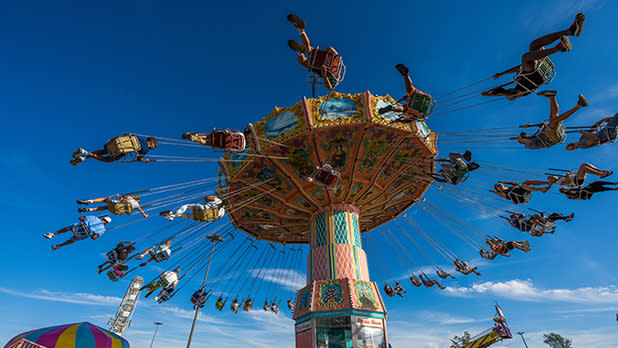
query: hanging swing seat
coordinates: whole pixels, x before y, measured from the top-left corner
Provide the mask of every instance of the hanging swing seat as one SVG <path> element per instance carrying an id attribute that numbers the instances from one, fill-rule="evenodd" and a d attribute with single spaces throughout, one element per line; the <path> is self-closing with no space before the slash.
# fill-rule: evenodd
<path id="1" fill-rule="evenodd" d="M 113 263 L 117 261 L 118 259 L 118 254 L 116 250 L 114 249 L 106 253 L 107 260 Z"/>
<path id="2" fill-rule="evenodd" d="M 553 63 L 548 57 L 545 57 L 536 61 L 536 65 L 534 70 L 530 72 L 520 72 L 514 76 L 514 82 L 517 84 L 518 88 L 526 92 L 526 94 L 532 93 L 542 86 L 550 83 L 555 76 L 555 67 Z"/>
<path id="3" fill-rule="evenodd" d="M 91 233 L 89 228 L 87 224 L 83 222 L 78 223 L 75 227 L 75 225 L 72 227 L 72 231 L 75 237 L 81 240 L 90 237 Z"/>
<path id="4" fill-rule="evenodd" d="M 145 286 L 145 290 L 148 292 L 150 292 L 154 290 L 158 287 L 159 283 L 157 280 L 153 280 Z"/>
<path id="5" fill-rule="evenodd" d="M 199 222 L 210 222 L 215 221 L 219 219 L 219 209 L 221 208 L 209 208 L 205 209 L 197 209 L 193 211 L 193 215 L 194 219 L 195 220 Z"/>
<path id="6" fill-rule="evenodd" d="M 405 114 L 415 116 L 420 121 L 424 120 L 432 111 L 435 104 L 435 100 L 428 94 L 418 90 L 414 90 L 414 91 L 410 93 L 407 100 Z"/>
<path id="7" fill-rule="evenodd" d="M 169 248 L 165 247 L 161 247 L 156 250 L 150 249 L 149 251 L 149 255 L 153 258 L 155 262 L 161 262 L 169 259 L 171 255 L 171 251 Z"/>
<path id="8" fill-rule="evenodd" d="M 126 134 L 126 135 L 115 137 L 111 139 L 106 143 L 105 147 L 109 154 L 112 159 L 116 161 L 124 158 L 128 158 L 130 160 L 134 160 L 137 156 L 137 152 L 141 150 L 141 146 L 137 136 Z"/>
<path id="9" fill-rule="evenodd" d="M 341 181 L 341 177 L 340 173 L 335 170 L 328 164 L 325 164 L 318 168 L 313 177 L 314 182 L 324 187 L 329 190 L 335 190 L 340 182 Z"/>
<path id="10" fill-rule="evenodd" d="M 329 50 L 321 50 L 316 46 L 311 52 L 309 59 L 309 75 L 307 81 L 312 84 L 317 84 L 321 79 L 328 78 L 331 88 L 328 90 L 333 90 L 337 85 L 343 81 L 345 74 L 346 68 L 340 55 L 335 54 Z M 322 84 L 328 88 L 328 84 L 324 82 Z M 324 72 L 326 76 L 322 76 Z"/>
<path id="11" fill-rule="evenodd" d="M 209 135 L 209 142 L 213 150 L 222 150 L 225 152 L 237 152 L 244 151 L 246 147 L 246 140 L 245 136 L 242 132 L 229 129 L 219 128 L 215 128 Z"/>
<path id="12" fill-rule="evenodd" d="M 122 276 L 122 272 L 121 272 L 113 269 L 106 273 L 107 278 L 112 281 L 116 281 L 120 279 L 120 276 Z"/>
<path id="13" fill-rule="evenodd" d="M 563 122 L 559 122 L 558 128 L 554 129 L 549 128 L 549 122 L 545 121 L 541 126 L 539 130 L 533 135 L 546 149 L 552 146 L 560 143 L 564 143 L 566 139 L 566 129 Z"/>
<path id="14" fill-rule="evenodd" d="M 111 214 L 120 215 L 130 215 L 133 211 L 133 207 L 130 202 L 124 201 L 118 201 L 116 202 L 108 201 L 107 205 L 108 209 Z"/>

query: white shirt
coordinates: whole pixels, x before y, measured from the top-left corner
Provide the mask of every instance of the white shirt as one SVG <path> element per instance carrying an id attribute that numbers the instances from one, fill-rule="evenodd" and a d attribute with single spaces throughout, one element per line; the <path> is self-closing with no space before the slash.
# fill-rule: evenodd
<path id="1" fill-rule="evenodd" d="M 163 279 L 164 279 L 171 285 L 178 280 L 177 274 L 175 272 L 167 271 L 163 274 Z"/>

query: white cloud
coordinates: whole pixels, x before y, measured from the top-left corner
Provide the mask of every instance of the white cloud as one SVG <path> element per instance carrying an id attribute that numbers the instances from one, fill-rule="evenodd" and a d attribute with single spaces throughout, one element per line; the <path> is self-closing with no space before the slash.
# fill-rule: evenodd
<path id="1" fill-rule="evenodd" d="M 260 278 L 269 282 L 273 282 L 279 284 L 283 286 L 287 289 L 295 292 L 297 290 L 304 287 L 306 278 L 305 275 L 293 270 L 273 268 L 274 269 L 262 269 L 260 274 Z M 257 276 L 258 271 L 260 270 L 254 269 L 249 272 L 254 276 Z"/>
<path id="2" fill-rule="evenodd" d="M 107 296 L 85 293 L 75 293 L 57 292 L 46 290 L 45 289 L 30 293 L 22 292 L 4 288 L 0 288 L 0 292 L 14 296 L 29 298 L 47 301 L 69 303 L 89 305 L 116 306 L 120 305 L 121 299 L 120 297 Z"/>
<path id="3" fill-rule="evenodd" d="M 587 287 L 572 289 L 541 289 L 534 286 L 531 280 L 520 280 L 516 279 L 503 282 L 493 282 L 489 281 L 481 283 L 476 283 L 470 287 L 448 287 L 445 291 L 446 294 L 457 296 L 469 296 L 477 294 L 489 294 L 514 300 L 536 302 L 545 300 L 563 302 L 590 304 L 610 303 L 614 304 L 618 302 L 618 290 L 615 286 L 599 287 Z"/>

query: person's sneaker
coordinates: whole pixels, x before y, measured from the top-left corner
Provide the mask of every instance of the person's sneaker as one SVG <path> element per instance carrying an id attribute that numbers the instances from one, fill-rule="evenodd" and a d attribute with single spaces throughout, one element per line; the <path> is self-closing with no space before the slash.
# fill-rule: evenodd
<path id="1" fill-rule="evenodd" d="M 583 29 L 583 27 L 585 20 L 585 15 L 582 13 L 578 13 L 575 18 L 574 22 L 573 23 L 569 28 L 570 34 L 572 36 L 580 36 L 581 33 Z"/>
<path id="2" fill-rule="evenodd" d="M 89 212 L 90 210 L 90 208 L 78 208 L 78 212 Z"/>
<path id="3" fill-rule="evenodd" d="M 577 105 L 581 105 L 581 106 L 585 107 L 589 106 L 589 102 L 587 100 L 584 95 L 580 94 L 578 96 L 578 100 Z"/>
<path id="4" fill-rule="evenodd" d="M 293 50 L 300 53 L 307 53 L 307 49 L 304 46 L 293 40 L 289 40 L 288 42 L 288 46 Z"/>
<path id="5" fill-rule="evenodd" d="M 60 246 L 54 245 L 51 247 L 52 251 L 53 251 L 57 250 L 59 247 Z"/>
<path id="6" fill-rule="evenodd" d="M 384 114 L 388 112 L 392 111 L 393 105 L 388 105 L 384 107 L 383 107 L 378 110 L 378 114 Z"/>
<path id="7" fill-rule="evenodd" d="M 567 36 L 562 36 L 561 35 L 559 44 L 556 47 L 562 52 L 566 52 L 571 51 L 572 47 L 572 46 Z"/>
<path id="8" fill-rule="evenodd" d="M 77 202 L 76 200 L 77 204 L 89 205 L 91 202 L 88 200 L 77 200 Z"/>
<path id="9" fill-rule="evenodd" d="M 49 239 L 53 238 L 53 233 L 47 233 L 42 235 L 44 236 L 42 237 Z"/>
<path id="10" fill-rule="evenodd" d="M 296 28 L 300 31 L 305 29 L 305 22 L 296 15 L 294 14 L 290 14 L 287 16 L 287 20 Z"/>
<path id="11" fill-rule="evenodd" d="M 394 67 L 400 72 L 401 75 L 406 76 L 409 74 L 409 68 L 407 67 L 403 64 L 398 64 Z"/>
<path id="12" fill-rule="evenodd" d="M 553 90 L 546 90 L 535 93 L 539 96 L 544 96 L 546 97 L 555 96 L 557 95 L 557 91 Z"/>
<path id="13" fill-rule="evenodd" d="M 157 296 L 155 296 L 154 299 L 156 301 L 158 301 L 159 297 Z"/>
<path id="14" fill-rule="evenodd" d="M 70 160 L 71 165 L 75 165 L 74 166 L 81 162 L 79 162 L 74 158 Z"/>
<path id="15" fill-rule="evenodd" d="M 73 157 L 78 157 L 87 156 L 88 154 L 88 153 L 85 149 L 81 148 L 79 148 L 73 153 Z"/>

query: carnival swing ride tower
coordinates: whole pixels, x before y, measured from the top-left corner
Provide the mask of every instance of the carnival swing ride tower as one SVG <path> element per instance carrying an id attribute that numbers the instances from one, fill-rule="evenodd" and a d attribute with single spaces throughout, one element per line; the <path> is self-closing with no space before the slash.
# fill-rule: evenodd
<path id="1" fill-rule="evenodd" d="M 244 152 L 226 155 L 220 163 L 225 180 L 220 189 L 223 196 L 231 197 L 226 203 L 233 225 L 258 239 L 285 244 L 310 244 L 310 251 L 307 262 L 307 285 L 297 292 L 294 312 L 296 347 L 384 347 L 387 343 L 386 310 L 376 283 L 370 281 L 366 255 L 361 242 L 361 233 L 369 231 L 395 218 L 418 201 L 432 182 L 426 173 L 433 173 L 436 150 L 436 135 L 430 132 L 422 121 L 403 124 L 392 121 L 399 116 L 393 113 L 378 115 L 377 109 L 396 102 L 390 97 L 373 96 L 367 91 L 354 95 L 333 92 L 322 98 L 304 99 L 290 107 L 277 108 L 261 121 L 249 126 L 246 132 L 248 145 Z M 340 179 L 334 188 L 328 189 L 309 180 L 321 164 L 327 164 L 340 173 Z M 227 195 L 231 192 L 243 192 L 235 195 Z"/>

